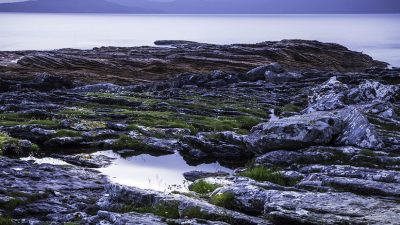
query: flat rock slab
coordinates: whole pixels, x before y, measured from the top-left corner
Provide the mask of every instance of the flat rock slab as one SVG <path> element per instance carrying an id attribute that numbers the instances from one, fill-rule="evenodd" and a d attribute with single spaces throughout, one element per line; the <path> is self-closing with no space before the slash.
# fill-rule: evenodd
<path id="1" fill-rule="evenodd" d="M 7 204 L 2 204 L 2 209 L 0 209 L 0 214 L 10 215 L 11 214 L 21 219 L 29 219 L 31 215 L 35 215 L 36 219 L 43 221 L 62 222 L 67 221 L 76 214 L 86 215 L 86 210 L 102 195 L 106 181 L 105 177 L 92 170 L 88 170 L 72 166 L 64 166 L 45 164 L 37 164 L 32 161 L 26 161 L 9 159 L 4 157 L 0 157 L 0 166 L 2 169 L 0 173 L 0 181 L 1 185 L 0 190 L 1 195 L 10 198 L 8 201 L 3 199 Z"/>

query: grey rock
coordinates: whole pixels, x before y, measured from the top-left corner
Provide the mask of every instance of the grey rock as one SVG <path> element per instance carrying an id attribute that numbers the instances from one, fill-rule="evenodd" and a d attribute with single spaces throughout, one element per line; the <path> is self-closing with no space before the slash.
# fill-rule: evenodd
<path id="1" fill-rule="evenodd" d="M 128 124 L 118 123 L 107 122 L 107 128 L 118 131 L 125 131 L 127 130 L 129 125 Z"/>
<path id="2" fill-rule="evenodd" d="M 280 73 L 284 72 L 284 69 L 277 63 L 271 63 L 273 64 L 263 65 L 265 66 L 260 66 L 249 71 L 244 75 L 243 74 L 240 78 L 245 81 L 252 81 L 252 82 L 265 79 L 265 73 L 268 71 L 270 71 L 274 73 Z"/>
<path id="3" fill-rule="evenodd" d="M 12 199 L 19 198 L 19 204 L 15 207 L 6 209 L 9 215 L 11 214 L 21 222 L 27 223 L 35 221 L 39 224 L 43 224 L 48 222 L 59 223 L 70 222 L 77 218 L 70 216 L 76 214 L 86 215 L 85 211 L 93 202 L 97 200 L 103 191 L 103 188 L 107 179 L 96 172 L 72 166 L 59 166 L 47 164 L 37 164 L 32 161 L 26 161 L 9 159 L 4 157 L 0 157 L 0 164 L 2 168 L 2 174 L 0 177 L 1 186 L 0 191 L 5 197 L 1 197 L 1 201 L 7 198 Z M 31 216 L 33 215 L 42 215 L 40 216 Z"/>
<path id="4" fill-rule="evenodd" d="M 359 92 L 359 96 L 358 96 L 360 101 L 368 102 L 369 101 L 377 101 L 377 100 L 385 102 L 386 101 L 393 101 L 397 95 L 399 95 L 400 88 L 399 86 L 391 85 L 385 85 L 380 83 L 380 82 L 369 80 L 363 82 L 358 86 Z"/>
<path id="5" fill-rule="evenodd" d="M 230 175 L 228 174 L 230 173 L 220 171 L 218 172 L 214 172 L 196 171 L 192 171 L 190 172 L 186 172 L 182 175 L 184 176 L 186 180 L 194 182 L 195 181 L 199 179 L 211 177 L 226 176 Z"/>
<path id="6" fill-rule="evenodd" d="M 280 150 L 282 151 L 275 151 L 268 153 L 256 158 L 256 163 L 261 165 L 268 166 L 289 166 L 295 164 L 302 164 L 323 163 L 333 161 L 335 157 L 335 154 L 331 152 L 314 151 L 296 152 L 290 151 L 286 151 Z"/>
<path id="7" fill-rule="evenodd" d="M 103 211 L 99 211 L 95 217 L 91 218 L 88 222 L 91 224 L 98 224 L 111 223 L 115 225 L 127 225 L 125 224 L 134 225 L 165 225 L 169 224 L 186 225 L 202 225 L 200 224 L 209 225 L 228 225 L 227 223 L 216 221 L 211 221 L 200 219 L 167 219 L 150 214 L 141 214 L 133 212 L 123 214 L 111 212 Z"/>
<path id="8" fill-rule="evenodd" d="M 400 207 L 395 201 L 360 196 L 347 192 L 330 192 L 324 193 L 304 191 L 293 189 L 275 189 L 257 182 L 251 182 L 244 179 L 232 182 L 226 181 L 220 181 L 220 185 L 225 183 L 224 187 L 217 189 L 214 194 L 229 193 L 233 194 L 235 200 L 234 207 L 245 212 L 258 213 L 262 213 L 267 217 L 275 224 L 396 224 L 399 218 Z"/>
<path id="9" fill-rule="evenodd" d="M 368 114 L 373 114 L 379 117 L 379 118 L 390 119 L 396 119 L 399 117 L 393 108 L 393 107 L 390 103 L 384 102 L 379 102 L 375 103 L 358 105 L 357 106 L 363 113 Z"/>
<path id="10" fill-rule="evenodd" d="M 11 141 L 4 143 L 1 147 L 0 151 L 3 155 L 11 157 L 25 157 L 30 155 L 36 151 L 38 150 L 34 144 L 28 140 L 14 140 L 16 141 Z"/>
<path id="11" fill-rule="evenodd" d="M 54 130 L 49 130 L 41 128 L 34 128 L 30 131 L 35 135 L 47 137 L 50 137 L 54 135 L 55 133 L 56 135 L 56 131 Z"/>
<path id="12" fill-rule="evenodd" d="M 205 132 L 201 132 L 194 136 L 185 136 L 183 140 L 185 143 L 194 148 L 202 151 L 218 159 L 236 159 L 241 157 L 248 158 L 252 156 L 252 153 L 248 151 L 244 145 L 243 136 L 237 134 L 233 132 L 211 132 L 209 133 Z"/>
<path id="13" fill-rule="evenodd" d="M 340 118 L 330 113 L 324 112 L 313 113 L 274 120 L 269 122 L 260 124 L 254 127 L 249 135 L 245 137 L 245 141 L 249 149 L 259 154 L 262 154 L 271 150 L 284 149 L 298 149 L 314 145 L 322 145 L 330 143 L 333 139 L 341 130 L 343 123 Z"/>
<path id="14" fill-rule="evenodd" d="M 71 147 L 85 145 L 84 143 L 84 139 L 81 137 L 54 137 L 56 138 L 52 138 L 43 144 L 46 146 L 53 147 Z"/>
<path id="15" fill-rule="evenodd" d="M 119 133 L 115 132 L 114 130 L 108 129 L 101 129 L 97 130 L 93 130 L 85 132 L 81 135 L 86 139 L 108 139 L 115 138 L 119 136 Z"/>
<path id="16" fill-rule="evenodd" d="M 194 159 L 197 160 L 205 159 L 205 158 L 209 157 L 209 154 L 206 153 L 198 149 L 190 149 L 187 153 L 187 154 L 189 157 Z"/>
<path id="17" fill-rule="evenodd" d="M 272 71 L 266 71 L 264 75 L 265 79 L 265 81 L 270 82 L 279 83 L 290 82 L 298 80 L 304 77 L 303 76 L 301 73 L 295 72 L 287 72 L 279 73 Z"/>
<path id="18" fill-rule="evenodd" d="M 300 149 L 306 147 L 317 145 L 326 145 L 333 142 L 340 146 L 354 146 L 364 148 L 368 148 L 375 149 L 383 147 L 382 141 L 375 129 L 364 115 L 354 107 L 347 107 L 340 110 L 329 112 L 316 112 L 295 116 L 275 120 L 260 124 L 254 127 L 249 135 L 244 138 L 248 148 L 258 154 L 262 154 L 269 151 L 282 149 L 287 150 Z"/>
<path id="19" fill-rule="evenodd" d="M 114 158 L 99 154 L 100 155 L 88 154 L 67 155 L 56 154 L 52 154 L 51 157 L 60 159 L 72 165 L 88 168 L 100 168 L 105 167 L 110 165 L 114 159 Z"/>
<path id="20" fill-rule="evenodd" d="M 190 135 L 191 133 L 192 132 L 188 129 L 178 128 L 155 128 L 149 127 L 139 126 L 139 131 L 143 134 L 149 136 L 160 136 L 168 138 L 174 138 L 186 135 Z"/>
<path id="21" fill-rule="evenodd" d="M 367 179 L 363 179 L 350 177 L 333 177 L 320 174 L 311 174 L 303 179 L 303 180 L 295 186 L 298 187 L 311 190 L 315 189 L 316 191 L 322 187 L 328 187 L 335 190 L 340 191 L 346 191 L 358 194 L 371 196 L 376 195 L 394 197 L 400 197 L 400 192 L 399 183 L 389 183 L 376 181 Z"/>
<path id="22" fill-rule="evenodd" d="M 98 206 L 103 210 L 112 211 L 117 210 L 127 204 L 131 205 L 133 204 L 139 206 L 154 207 L 160 204 L 167 205 L 177 205 L 179 213 L 181 217 L 185 217 L 185 211 L 195 208 L 201 211 L 203 219 L 220 218 L 224 218 L 234 225 L 254 225 L 263 224 L 267 225 L 270 224 L 267 220 L 260 218 L 250 216 L 234 211 L 222 208 L 201 200 L 194 199 L 184 196 L 180 196 L 168 195 L 153 191 L 141 190 L 137 188 L 113 184 L 113 185 L 106 185 L 108 196 L 104 197 L 98 202 Z"/>
<path id="23" fill-rule="evenodd" d="M 114 93 L 123 91 L 127 88 L 125 87 L 109 83 L 105 83 L 101 84 L 87 85 L 75 88 L 71 91 L 87 93 L 92 92 L 103 92 Z"/>
<path id="24" fill-rule="evenodd" d="M 338 116 L 343 120 L 344 126 L 338 136 L 336 137 L 335 142 L 338 145 L 351 146 L 355 146 L 363 148 L 378 149 L 383 147 L 383 143 L 380 137 L 377 133 L 374 126 L 370 124 L 368 120 L 360 111 L 353 107 L 349 107 L 345 109 L 338 112 Z"/>
<path id="25" fill-rule="evenodd" d="M 213 88 L 223 87 L 228 85 L 229 84 L 225 81 L 221 79 L 217 80 L 215 80 L 208 82 L 204 84 L 204 87 Z"/>
<path id="26" fill-rule="evenodd" d="M 312 165 L 314 166 L 309 166 L 301 168 L 300 171 L 303 173 L 319 173 L 334 177 L 345 177 L 361 179 L 368 180 L 383 182 L 388 183 L 400 183 L 400 171 L 394 171 L 377 169 L 362 167 L 358 167 L 343 165 L 330 165 L 326 166 L 322 165 Z"/>
<path id="27" fill-rule="evenodd" d="M 145 138 L 143 142 L 150 147 L 153 151 L 161 153 L 165 153 L 170 154 L 174 153 L 180 150 L 181 148 L 181 144 L 178 140 L 174 139 L 162 139 L 150 137 L 151 138 Z"/>
<path id="28" fill-rule="evenodd" d="M 318 86 L 312 90 L 312 94 L 309 98 L 309 105 L 305 112 L 325 111 L 329 111 L 337 109 L 344 108 L 346 104 L 345 105 L 346 98 L 346 94 L 345 94 L 348 89 L 348 85 L 342 83 L 338 81 L 336 77 L 332 77 L 326 82 Z"/>
<path id="29" fill-rule="evenodd" d="M 291 192 L 267 191 L 265 194 L 265 203 L 264 214 L 268 216 L 274 222 L 280 224 L 280 223 L 315 224 L 396 224 L 400 213 L 400 206 L 392 201 L 384 201 L 366 197 L 362 197 L 348 193 L 321 193 L 305 192 L 307 193 Z"/>

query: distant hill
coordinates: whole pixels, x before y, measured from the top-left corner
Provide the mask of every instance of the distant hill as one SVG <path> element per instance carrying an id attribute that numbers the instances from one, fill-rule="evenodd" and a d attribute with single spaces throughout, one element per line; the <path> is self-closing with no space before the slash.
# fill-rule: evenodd
<path id="1" fill-rule="evenodd" d="M 125 6 L 115 3 L 104 0 L 36 0 L 32 1 L 9 3 L 0 4 L 0 12 L 26 12 L 49 13 L 156 13 L 158 10 L 148 10 L 130 6 Z"/>
<path id="2" fill-rule="evenodd" d="M 109 0 L 109 1 L 128 6 L 133 6 L 157 10 L 169 13 L 174 13 L 179 14 L 183 13 L 192 14 L 252 14 L 314 14 L 335 13 L 340 14 L 363 13 L 400 13 L 400 0 L 168 0 Z"/>
<path id="3" fill-rule="evenodd" d="M 339 14 L 356 13 L 400 13 L 400 0 L 30 0 L 32 1 L 0 4 L 0 12 L 38 12 L 61 13 L 154 13 L 177 14 L 320 14 L 335 13 Z"/>

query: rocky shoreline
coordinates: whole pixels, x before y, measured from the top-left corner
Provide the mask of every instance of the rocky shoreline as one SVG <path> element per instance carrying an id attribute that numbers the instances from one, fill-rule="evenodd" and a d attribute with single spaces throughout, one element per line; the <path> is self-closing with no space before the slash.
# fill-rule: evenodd
<path id="1" fill-rule="evenodd" d="M 387 67 L 386 63 L 376 61 L 364 54 L 351 51 L 342 46 L 314 41 L 286 40 L 279 42 L 267 42 L 256 44 L 216 45 L 183 41 L 157 41 L 162 47 L 141 47 L 129 48 L 105 47 L 88 50 L 65 49 L 49 51 L 0 52 L 0 164 L 2 168 L 0 178 L 0 224 L 279 224 L 399 224 L 400 217 L 400 69 Z M 187 191 L 158 192 L 113 183 L 95 169 L 109 166 L 114 160 L 102 154 L 92 154 L 104 150 L 111 150 L 122 157 L 132 157 L 147 154 L 158 156 L 180 154 L 189 166 L 215 162 L 233 170 L 233 174 L 216 171 L 186 171 L 184 177 L 191 183 Z M 36 163 L 26 156 L 57 158 L 65 163 L 58 165 Z"/>

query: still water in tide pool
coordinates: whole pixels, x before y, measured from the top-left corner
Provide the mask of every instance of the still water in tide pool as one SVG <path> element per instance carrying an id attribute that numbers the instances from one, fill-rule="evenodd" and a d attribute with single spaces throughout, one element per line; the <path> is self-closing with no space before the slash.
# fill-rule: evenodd
<path id="1" fill-rule="evenodd" d="M 112 182 L 125 185 L 139 187 L 143 189 L 150 189 L 168 192 L 175 191 L 186 191 L 189 183 L 183 178 L 183 173 L 196 170 L 200 171 L 215 172 L 222 171 L 230 173 L 233 171 L 216 163 L 204 164 L 196 166 L 190 166 L 178 153 L 164 156 L 153 156 L 145 154 L 142 155 L 123 158 L 119 155 L 110 151 L 94 153 L 96 154 L 102 154 L 116 159 L 110 166 L 99 169 L 100 173 L 107 175 Z"/>
<path id="2" fill-rule="evenodd" d="M 400 67 L 400 14 L 339 15 L 125 15 L 103 14 L 62 14 L 0 13 L 0 51 L 9 50 L 43 50 L 63 48 L 78 48 L 85 49 L 103 46 L 132 46 L 153 45 L 155 40 L 185 40 L 221 44 L 244 43 L 254 43 L 264 41 L 273 41 L 285 39 L 307 39 L 338 43 L 346 46 L 353 50 L 364 52 L 379 60 L 388 62 L 395 66 Z"/>
<path id="3" fill-rule="evenodd" d="M 184 178 L 183 173 L 193 171 L 219 172 L 220 171 L 232 173 L 232 170 L 222 166 L 218 163 L 208 163 L 194 166 L 187 163 L 178 153 L 169 155 L 155 156 L 144 154 L 137 156 L 133 156 L 124 158 L 110 150 L 93 153 L 93 155 L 104 155 L 114 159 L 111 165 L 97 170 L 102 174 L 106 175 L 111 182 L 124 185 L 136 187 L 143 189 L 150 189 L 164 192 L 181 191 L 186 192 L 190 183 Z M 41 158 L 31 157 L 26 157 L 21 160 L 31 160 L 38 164 L 69 165 L 69 164 L 59 159 L 48 157 Z M 18 170 L 18 168 L 13 169 Z"/>

